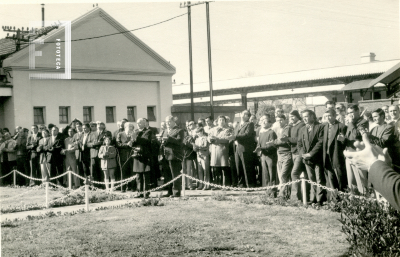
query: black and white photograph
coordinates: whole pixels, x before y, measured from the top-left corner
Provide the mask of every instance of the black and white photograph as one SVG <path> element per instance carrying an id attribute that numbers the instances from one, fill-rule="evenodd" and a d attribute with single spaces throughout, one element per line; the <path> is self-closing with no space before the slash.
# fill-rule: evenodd
<path id="1" fill-rule="evenodd" d="M 196 1 L 92 0 L 83 2 L 68 0 L 0 0 L 0 256 L 34 257 L 127 256 L 358 256 L 400 257 L 400 0 L 287 0 Z"/>

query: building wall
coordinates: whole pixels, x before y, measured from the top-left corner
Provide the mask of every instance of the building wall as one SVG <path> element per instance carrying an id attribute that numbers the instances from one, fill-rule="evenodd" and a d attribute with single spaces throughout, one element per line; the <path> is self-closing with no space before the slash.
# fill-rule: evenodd
<path id="1" fill-rule="evenodd" d="M 115 123 L 106 123 L 107 128 L 113 131 L 116 127 L 116 121 L 120 120 L 127 117 L 127 106 L 136 106 L 136 119 L 143 117 L 147 119 L 147 106 L 156 106 L 156 122 L 150 122 L 151 126 L 159 127 L 160 122 L 169 114 L 172 103 L 172 99 L 171 76 L 115 75 L 117 74 L 72 74 L 72 80 L 29 80 L 29 71 L 13 71 L 13 82 L 14 88 L 13 97 L 9 100 L 13 102 L 14 116 L 9 108 L 7 108 L 5 103 L 5 126 L 12 127 L 18 125 L 29 128 L 34 123 L 33 112 L 33 107 L 45 107 L 45 120 L 46 124 L 51 123 L 64 128 L 66 124 L 59 124 L 59 106 L 70 106 L 70 120 L 77 118 L 83 121 L 83 106 L 92 106 L 94 110 L 92 119 L 106 122 L 105 106 L 115 106 Z M 15 120 L 11 118 L 15 116 Z"/>
<path id="2" fill-rule="evenodd" d="M 392 103 L 391 99 L 381 99 L 379 100 L 361 101 L 360 100 L 359 105 L 361 110 L 365 110 L 366 108 L 370 111 L 372 111 L 385 105 L 389 105 L 388 106 L 392 105 Z M 400 98 L 397 98 L 393 99 L 393 104 L 398 105 L 400 104 Z"/>
<path id="3" fill-rule="evenodd" d="M 14 113 L 13 98 L 11 97 L 4 98 L 6 97 L 2 98 L 1 97 L 0 110 L 0 128 L 4 128 L 5 127 L 9 129 L 10 131 L 14 131 L 11 129 L 14 127 L 15 111 Z"/>

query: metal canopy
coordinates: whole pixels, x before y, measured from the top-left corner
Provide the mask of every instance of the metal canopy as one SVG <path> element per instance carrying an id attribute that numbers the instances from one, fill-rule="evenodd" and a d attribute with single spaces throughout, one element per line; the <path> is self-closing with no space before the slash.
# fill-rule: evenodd
<path id="1" fill-rule="evenodd" d="M 388 85 L 394 82 L 400 78 L 400 62 L 394 66 L 384 73 L 377 78 L 371 81 L 368 86 L 369 87 L 375 86 L 378 83 L 382 83 L 386 85 Z"/>

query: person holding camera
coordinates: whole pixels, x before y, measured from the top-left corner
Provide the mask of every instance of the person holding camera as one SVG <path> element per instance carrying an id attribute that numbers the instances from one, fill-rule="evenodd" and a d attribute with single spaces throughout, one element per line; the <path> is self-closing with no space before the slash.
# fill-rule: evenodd
<path id="1" fill-rule="evenodd" d="M 133 171 L 137 176 L 136 180 L 137 184 L 137 197 L 142 197 L 147 198 L 150 194 L 150 192 L 143 194 L 143 192 L 150 189 L 149 186 L 150 182 L 151 148 L 152 130 L 146 127 L 146 119 L 140 118 L 137 122 L 138 129 L 136 130 L 132 139 L 133 156 Z"/>
<path id="2" fill-rule="evenodd" d="M 168 163 L 170 171 L 170 175 L 164 172 L 164 183 L 167 183 L 171 180 L 179 176 L 182 170 L 183 150 L 184 130 L 180 128 L 176 125 L 177 118 L 171 115 L 166 117 L 167 133 L 163 133 L 163 136 L 161 140 L 164 150 L 163 152 L 164 158 Z M 180 197 L 181 193 L 182 181 L 181 177 L 173 182 L 173 187 L 168 187 L 168 193 L 164 197 Z"/>
<path id="3" fill-rule="evenodd" d="M 358 105 L 353 104 L 348 106 L 348 117 L 347 115 L 348 125 L 347 130 L 345 135 L 341 134 L 338 135 L 337 140 L 341 141 L 345 145 L 347 151 L 356 151 L 357 144 L 362 141 L 361 131 L 369 131 L 369 122 L 360 115 L 360 111 Z M 359 193 L 363 194 L 367 192 L 366 191 L 368 180 L 368 172 L 359 169 L 355 166 L 346 158 L 346 166 L 348 185 L 349 189 L 354 193 Z"/>
<path id="4" fill-rule="evenodd" d="M 30 176 L 35 178 L 39 178 L 40 176 L 40 170 L 39 155 L 36 150 L 38 146 L 39 142 L 42 137 L 41 133 L 38 132 L 38 126 L 36 125 L 32 125 L 31 130 L 32 133 L 28 136 L 26 148 L 28 151 L 28 156 L 30 164 Z M 30 182 L 30 186 L 31 186 L 35 185 L 35 181 L 31 180 Z"/>

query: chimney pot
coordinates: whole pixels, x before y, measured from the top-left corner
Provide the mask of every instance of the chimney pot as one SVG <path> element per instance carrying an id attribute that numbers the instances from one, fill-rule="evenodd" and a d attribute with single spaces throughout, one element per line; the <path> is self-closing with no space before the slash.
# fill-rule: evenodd
<path id="1" fill-rule="evenodd" d="M 375 56 L 376 56 L 375 54 L 371 52 L 366 52 L 368 53 L 362 53 L 361 56 L 361 63 L 367 63 L 374 62 L 375 60 Z"/>

